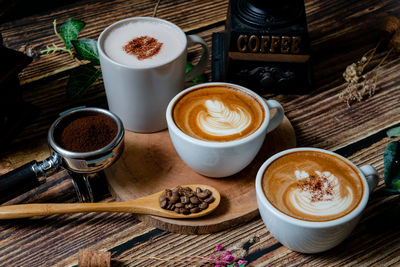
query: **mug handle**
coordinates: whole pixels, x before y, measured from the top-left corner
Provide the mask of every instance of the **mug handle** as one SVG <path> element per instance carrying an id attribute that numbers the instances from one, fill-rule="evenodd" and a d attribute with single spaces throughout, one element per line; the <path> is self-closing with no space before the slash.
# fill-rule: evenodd
<path id="1" fill-rule="evenodd" d="M 370 194 L 376 187 L 379 181 L 379 175 L 375 168 L 370 165 L 365 165 L 360 167 L 360 170 L 364 175 L 367 180 L 367 182 L 369 189 Z"/>
<path id="2" fill-rule="evenodd" d="M 284 116 L 284 110 L 280 103 L 278 101 L 274 100 L 265 100 L 264 98 L 264 100 L 267 105 L 269 109 L 276 109 L 276 112 L 272 118 L 271 117 L 267 128 L 267 133 L 270 132 L 279 126 L 283 120 Z"/>
<path id="3" fill-rule="evenodd" d="M 208 53 L 209 55 L 207 43 L 201 38 L 196 35 L 187 35 L 188 46 L 191 45 L 196 44 L 200 44 L 202 47 L 202 54 L 200 59 L 197 65 L 193 67 L 194 68 L 187 73 L 186 73 L 184 78 L 185 82 L 190 81 L 194 79 L 203 73 L 208 59 Z"/>

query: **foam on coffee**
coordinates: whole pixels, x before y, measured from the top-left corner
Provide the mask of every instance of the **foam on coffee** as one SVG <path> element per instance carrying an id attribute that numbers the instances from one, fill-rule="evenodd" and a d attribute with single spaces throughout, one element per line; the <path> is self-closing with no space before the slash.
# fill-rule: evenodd
<path id="1" fill-rule="evenodd" d="M 109 31 L 104 41 L 103 46 L 105 53 L 113 60 L 122 64 L 135 67 L 152 66 L 166 63 L 177 57 L 185 49 L 186 37 L 180 30 L 166 23 L 155 21 L 138 19 L 138 20 L 126 22 L 116 26 Z M 153 38 L 162 44 L 161 48 L 154 56 L 143 59 L 139 59 L 134 55 L 127 53 L 124 48 L 132 39 L 143 37 Z"/>
<path id="2" fill-rule="evenodd" d="M 265 112 L 262 106 L 255 97 L 239 89 L 233 88 L 226 86 L 210 86 L 190 91 L 182 96 L 176 101 L 172 111 L 174 121 L 181 130 L 192 137 L 203 140 L 212 141 L 229 141 L 243 138 L 253 133 L 260 127 L 264 120 Z"/>
<path id="3" fill-rule="evenodd" d="M 361 200 L 363 195 L 363 186 L 360 176 L 355 168 L 347 162 L 334 155 L 316 151 L 296 151 L 282 156 L 272 162 L 267 168 L 263 176 L 262 183 L 263 191 L 268 200 L 279 210 L 288 215 L 302 220 L 313 221 L 327 221 L 337 219 L 344 216 L 357 207 Z"/>

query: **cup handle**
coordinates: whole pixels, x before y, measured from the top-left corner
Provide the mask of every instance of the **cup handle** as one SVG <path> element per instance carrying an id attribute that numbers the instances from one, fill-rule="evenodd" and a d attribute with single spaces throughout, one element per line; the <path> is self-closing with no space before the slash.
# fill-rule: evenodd
<path id="1" fill-rule="evenodd" d="M 278 101 L 274 100 L 264 100 L 267 105 L 269 109 L 276 109 L 276 112 L 272 118 L 271 117 L 267 128 L 267 133 L 270 132 L 279 126 L 283 120 L 284 116 L 284 110 L 280 103 Z"/>
<path id="2" fill-rule="evenodd" d="M 361 167 L 360 166 L 360 170 L 364 175 L 366 177 L 370 193 L 375 189 L 379 181 L 379 175 L 375 168 L 370 165 L 365 165 Z"/>
<path id="3" fill-rule="evenodd" d="M 196 35 L 187 35 L 188 46 L 191 45 L 196 44 L 200 44 L 202 47 L 202 54 L 200 59 L 197 65 L 193 67 L 193 69 L 189 71 L 189 72 L 185 74 L 185 82 L 190 81 L 194 79 L 203 73 L 204 69 L 205 69 L 208 58 L 208 53 L 209 55 L 207 43 L 201 38 Z"/>

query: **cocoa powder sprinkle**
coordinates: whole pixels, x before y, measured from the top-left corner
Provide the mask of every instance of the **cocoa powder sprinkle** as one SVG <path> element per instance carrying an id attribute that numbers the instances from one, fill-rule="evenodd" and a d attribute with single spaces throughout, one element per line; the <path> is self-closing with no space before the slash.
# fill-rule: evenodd
<path id="1" fill-rule="evenodd" d="M 153 57 L 159 53 L 163 44 L 163 43 L 158 42 L 158 40 L 152 37 L 148 36 L 141 36 L 136 38 L 135 38 L 130 41 L 125 45 L 123 47 L 124 51 L 129 54 L 132 55 L 136 56 L 138 60 L 142 60 Z"/>
<path id="2" fill-rule="evenodd" d="M 318 201 L 322 201 L 324 200 L 326 196 L 333 196 L 333 187 L 331 183 L 329 181 L 327 177 L 323 176 L 315 175 L 311 175 L 310 177 L 303 179 L 298 182 L 298 186 L 301 190 L 310 192 L 311 196 L 311 201 L 314 202 Z"/>

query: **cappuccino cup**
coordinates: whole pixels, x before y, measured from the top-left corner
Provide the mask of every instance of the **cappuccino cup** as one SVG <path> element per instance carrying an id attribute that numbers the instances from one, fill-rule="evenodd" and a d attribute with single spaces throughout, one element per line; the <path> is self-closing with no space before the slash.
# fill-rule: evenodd
<path id="1" fill-rule="evenodd" d="M 271 157 L 262 165 L 257 174 L 256 181 L 256 194 L 259 211 L 264 223 L 272 235 L 281 243 L 293 251 L 305 253 L 317 253 L 331 249 L 347 238 L 356 226 L 368 201 L 370 192 L 377 186 L 379 179 L 377 171 L 371 165 L 365 165 L 359 168 L 347 159 L 333 152 L 315 148 L 295 148 L 280 152 Z"/>
<path id="2" fill-rule="evenodd" d="M 167 127 L 165 116 L 165 111 L 170 100 L 184 88 L 184 82 L 192 80 L 203 72 L 208 58 L 208 50 L 206 42 L 196 35 L 186 35 L 179 27 L 172 23 L 158 18 L 144 17 L 135 17 L 119 21 L 106 28 L 100 35 L 98 39 L 98 48 L 102 73 L 109 109 L 120 117 L 125 129 L 137 132 L 154 132 L 162 130 Z M 200 44 L 202 48 L 202 55 L 197 65 L 189 72 L 185 74 L 188 45 Z"/>
<path id="3" fill-rule="evenodd" d="M 167 108 L 166 115 L 170 137 L 177 152 L 183 161 L 196 172 L 209 177 L 224 177 L 232 175 L 244 169 L 254 158 L 260 149 L 267 133 L 273 130 L 283 121 L 284 111 L 281 105 L 276 100 L 265 100 L 252 91 L 241 86 L 227 83 L 217 82 L 215 83 L 206 83 L 188 88 L 177 95 L 171 100 Z M 276 109 L 275 113 L 270 119 L 270 109 Z"/>

